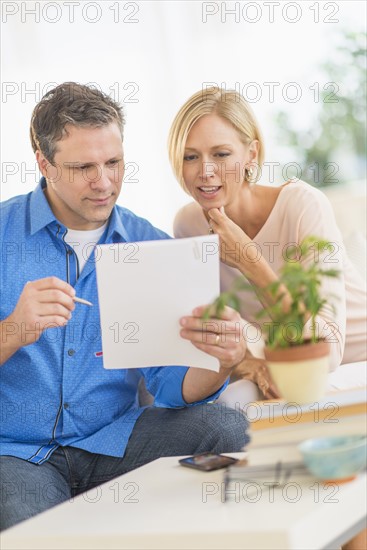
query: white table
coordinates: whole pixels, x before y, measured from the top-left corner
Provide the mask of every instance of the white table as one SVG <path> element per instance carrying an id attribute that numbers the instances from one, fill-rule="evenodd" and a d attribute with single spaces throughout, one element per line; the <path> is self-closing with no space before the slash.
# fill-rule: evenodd
<path id="1" fill-rule="evenodd" d="M 268 490 L 262 491 L 258 500 L 254 503 L 254 492 L 232 498 L 226 503 L 221 502 L 223 469 L 207 474 L 179 466 L 177 457 L 160 459 L 61 505 L 4 532 L 0 542 L 1 550 L 16 549 L 105 549 L 252 549 L 302 549 L 337 548 L 363 528 L 366 515 L 366 473 L 360 474 L 354 481 L 335 487 L 326 487 L 310 476 L 301 478 L 297 487 L 289 485 L 285 497 L 280 489 L 274 492 L 273 503 Z M 301 490 L 301 495 L 297 502 L 289 502 L 297 497 L 297 491 Z M 242 457 L 244 453 L 232 455 Z"/>

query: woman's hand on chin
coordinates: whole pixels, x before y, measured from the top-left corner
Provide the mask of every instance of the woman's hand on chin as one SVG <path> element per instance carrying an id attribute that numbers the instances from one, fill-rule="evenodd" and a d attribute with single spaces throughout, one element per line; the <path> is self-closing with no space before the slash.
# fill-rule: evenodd
<path id="1" fill-rule="evenodd" d="M 246 272 L 250 272 L 253 262 L 258 260 L 259 252 L 256 246 L 246 233 L 226 215 L 223 208 L 214 208 L 207 211 L 210 225 L 213 230 L 220 237 L 220 257 L 223 262 L 228 265 L 240 269 L 246 276 Z"/>

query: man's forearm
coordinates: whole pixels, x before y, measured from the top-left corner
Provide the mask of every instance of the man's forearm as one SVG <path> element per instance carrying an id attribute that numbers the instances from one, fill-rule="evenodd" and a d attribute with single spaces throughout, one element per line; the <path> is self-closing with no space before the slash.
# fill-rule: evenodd
<path id="1" fill-rule="evenodd" d="M 255 358 L 249 349 L 247 347 L 244 359 L 239 364 L 234 366 L 231 368 L 225 368 L 221 367 L 219 373 L 202 369 L 190 368 L 187 372 L 183 382 L 183 396 L 186 402 L 190 403 L 204 399 L 218 391 L 230 375 L 237 373 L 235 372 L 249 361 L 263 363 L 263 360 Z"/>
<path id="2" fill-rule="evenodd" d="M 182 390 L 184 400 L 188 403 L 192 403 L 206 398 L 218 391 L 231 373 L 233 369 L 230 369 L 221 367 L 219 373 L 203 369 L 190 367 L 188 370 L 183 381 Z"/>
<path id="3" fill-rule="evenodd" d="M 19 339 L 15 336 L 14 323 L 10 322 L 6 319 L 0 322 L 0 366 L 8 360 L 21 346 L 19 343 Z"/>

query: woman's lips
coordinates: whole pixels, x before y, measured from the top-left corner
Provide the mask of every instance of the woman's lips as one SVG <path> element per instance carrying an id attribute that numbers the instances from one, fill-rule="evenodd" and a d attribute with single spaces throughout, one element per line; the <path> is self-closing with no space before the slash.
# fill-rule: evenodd
<path id="1" fill-rule="evenodd" d="M 201 186 L 197 188 L 201 196 L 206 198 L 209 199 L 216 198 L 218 194 L 221 189 L 221 186 Z"/>

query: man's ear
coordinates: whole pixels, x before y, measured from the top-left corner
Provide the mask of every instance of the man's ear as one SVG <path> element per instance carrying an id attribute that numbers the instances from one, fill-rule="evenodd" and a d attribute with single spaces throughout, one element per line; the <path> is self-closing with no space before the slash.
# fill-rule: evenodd
<path id="1" fill-rule="evenodd" d="M 47 169 L 50 164 L 50 163 L 44 156 L 40 150 L 37 150 L 35 154 L 36 156 L 36 160 L 40 171 L 42 175 L 46 178 L 47 176 Z"/>

